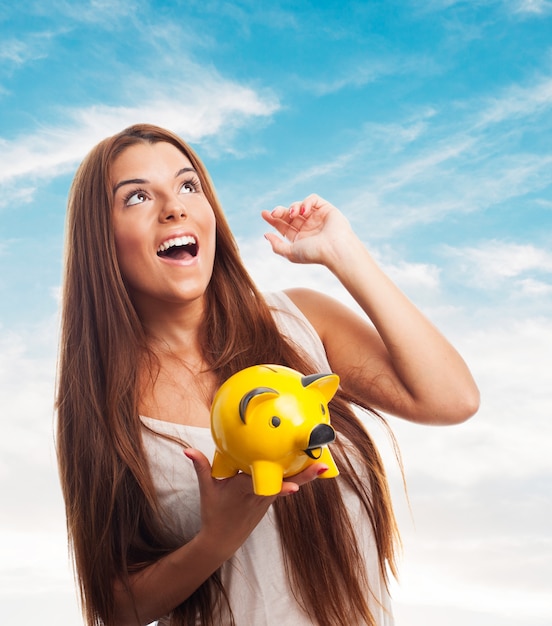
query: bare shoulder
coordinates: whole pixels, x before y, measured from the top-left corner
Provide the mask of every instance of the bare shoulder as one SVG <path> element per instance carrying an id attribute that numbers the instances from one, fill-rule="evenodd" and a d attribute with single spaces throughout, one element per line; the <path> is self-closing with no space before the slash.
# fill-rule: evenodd
<path id="1" fill-rule="evenodd" d="M 327 295 L 310 289 L 292 289 L 284 291 L 309 320 L 322 340 L 332 371 L 340 375 L 343 388 L 347 391 L 364 400 L 367 405 L 386 410 L 390 408 L 389 394 L 397 394 L 392 378 L 393 372 L 386 347 L 371 322 L 346 305 Z M 379 385 L 373 384 L 378 379 Z M 384 379 L 389 381 L 384 385 Z"/>

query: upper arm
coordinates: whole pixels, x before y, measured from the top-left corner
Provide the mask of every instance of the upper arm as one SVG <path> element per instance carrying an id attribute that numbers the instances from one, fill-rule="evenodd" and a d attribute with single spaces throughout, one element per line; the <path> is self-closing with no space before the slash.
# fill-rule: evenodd
<path id="1" fill-rule="evenodd" d="M 413 416 L 414 408 L 412 398 L 396 374 L 387 348 L 371 322 L 331 297 L 312 290 L 298 289 L 285 290 L 287 294 L 309 320 L 319 335 L 325 348 L 332 371 L 340 376 L 342 389 L 360 399 L 368 406 L 396 415 L 408 418 Z"/>

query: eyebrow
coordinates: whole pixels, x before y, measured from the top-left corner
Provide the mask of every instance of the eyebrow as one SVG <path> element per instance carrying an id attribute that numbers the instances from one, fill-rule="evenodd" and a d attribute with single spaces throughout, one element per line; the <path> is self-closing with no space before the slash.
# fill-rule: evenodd
<path id="1" fill-rule="evenodd" d="M 121 186 L 132 184 L 135 185 L 147 184 L 149 181 L 146 179 L 129 179 L 127 180 L 123 180 L 119 182 L 114 186 L 113 191 L 113 196 Z M 176 179 L 184 173 L 189 172 L 193 172 L 197 174 L 195 169 L 191 167 L 185 167 L 177 171 L 174 178 Z"/>

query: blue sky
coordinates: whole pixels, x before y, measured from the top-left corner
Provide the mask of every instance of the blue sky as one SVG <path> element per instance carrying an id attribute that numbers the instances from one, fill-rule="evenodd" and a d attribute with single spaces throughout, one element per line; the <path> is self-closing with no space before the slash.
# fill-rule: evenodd
<path id="1" fill-rule="evenodd" d="M 546 0 L 315 2 L 58 0 L 15 3 L 0 1 L 0 394 L 4 434 L 0 441 L 0 483 L 4 505 L 0 513 L 0 607 L 5 617 L 43 624 L 80 624 L 65 550 L 64 523 L 52 445 L 52 410 L 66 195 L 77 164 L 96 142 L 134 122 L 154 122 L 172 129 L 192 143 L 207 164 L 251 272 L 264 290 L 304 284 L 351 302 L 337 283 L 319 268 L 293 266 L 271 255 L 259 211 L 318 192 L 342 209 L 385 270 L 458 346 L 475 373 L 484 398 L 479 416 L 459 428 L 431 429 L 391 420 L 403 453 L 412 511 L 408 509 L 388 442 L 381 437 L 405 542 L 402 582 L 395 591 L 398 626 L 543 626 L 552 620 L 549 592 L 552 576 L 551 485 L 552 223 L 552 2 Z"/>

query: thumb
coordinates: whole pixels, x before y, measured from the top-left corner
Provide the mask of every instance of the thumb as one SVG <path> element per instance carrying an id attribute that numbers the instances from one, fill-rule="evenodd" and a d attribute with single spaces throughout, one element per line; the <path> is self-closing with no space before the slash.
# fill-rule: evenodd
<path id="1" fill-rule="evenodd" d="M 268 233 L 263 236 L 267 239 L 271 245 L 273 252 L 285 258 L 289 259 L 290 255 L 290 244 L 282 239 L 276 235 L 272 233 Z"/>
<path id="2" fill-rule="evenodd" d="M 206 456 L 199 450 L 192 448 L 186 448 L 184 451 L 185 456 L 192 461 L 197 475 L 200 486 L 205 483 L 206 479 L 211 479 L 211 466 Z"/>

